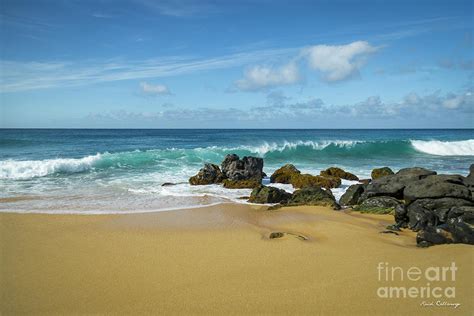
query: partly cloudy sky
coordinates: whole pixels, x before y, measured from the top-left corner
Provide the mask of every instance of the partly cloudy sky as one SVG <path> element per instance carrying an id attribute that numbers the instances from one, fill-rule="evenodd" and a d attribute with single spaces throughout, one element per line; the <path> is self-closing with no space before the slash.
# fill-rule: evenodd
<path id="1" fill-rule="evenodd" d="M 474 26 L 472 1 L 347 1 L 240 1 L 150 0 L 50 1 L 3 0 L 0 6 L 0 127 L 193 128 L 474 128 Z"/>

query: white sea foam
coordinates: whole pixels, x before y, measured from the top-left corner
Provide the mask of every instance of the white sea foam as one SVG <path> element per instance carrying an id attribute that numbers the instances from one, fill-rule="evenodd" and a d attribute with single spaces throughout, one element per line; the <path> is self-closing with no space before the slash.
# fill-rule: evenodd
<path id="1" fill-rule="evenodd" d="M 331 191 L 333 194 L 337 202 L 338 201 L 339 201 L 342 196 L 351 185 L 360 183 L 358 182 L 360 181 L 353 181 L 341 179 L 341 185 L 340 187 L 331 189 Z"/>
<path id="2" fill-rule="evenodd" d="M 179 184 L 167 186 L 159 186 L 161 185 L 143 188 L 130 188 L 128 191 L 135 194 L 156 195 L 166 197 L 211 197 L 220 199 L 224 201 L 229 201 L 240 202 L 242 201 L 241 197 L 245 197 L 249 196 L 252 190 L 250 189 L 227 189 L 219 185 L 214 184 L 208 185 L 193 186 L 187 183 L 179 183 Z"/>
<path id="3" fill-rule="evenodd" d="M 474 138 L 469 140 L 459 141 L 444 141 L 432 140 L 428 141 L 416 140 L 411 140 L 412 146 L 418 151 L 433 155 L 446 156 L 474 156 Z"/>
<path id="4" fill-rule="evenodd" d="M 95 155 L 89 156 L 77 159 L 64 159 L 60 158 L 56 159 L 20 161 L 8 160 L 0 161 L 0 179 L 8 179 L 19 180 L 28 179 L 36 177 L 41 177 L 58 172 L 66 172 L 71 173 L 82 172 L 91 169 L 94 163 L 101 159 L 100 153 Z"/>
<path id="5" fill-rule="evenodd" d="M 62 198 L 60 200 L 64 202 L 51 207 L 50 201 L 57 201 L 57 198 L 50 198 L 35 200 L 35 205 L 26 202 L 13 209 L 10 207 L 0 208 L 0 212 L 31 213 L 62 214 L 79 214 L 83 215 L 104 214 L 116 214 L 139 213 L 170 211 L 193 208 L 197 208 L 229 203 L 250 204 L 246 199 L 241 199 L 250 195 L 251 189 L 226 189 L 219 185 L 214 185 L 192 186 L 186 183 L 181 183 L 176 185 L 163 187 L 160 185 L 137 189 L 128 188 L 128 191 L 133 195 L 126 197 L 126 201 L 131 203 L 132 207 L 122 207 L 125 201 L 123 196 L 116 196 L 116 197 L 105 195 L 98 200 L 87 195 Z M 338 200 L 351 184 L 357 183 L 357 181 L 349 181 L 343 180 L 341 187 L 331 190 Z M 293 192 L 294 188 L 290 185 L 286 184 L 272 184 L 267 185 L 283 189 L 289 192 Z M 74 204 L 69 204 L 72 199 Z"/>

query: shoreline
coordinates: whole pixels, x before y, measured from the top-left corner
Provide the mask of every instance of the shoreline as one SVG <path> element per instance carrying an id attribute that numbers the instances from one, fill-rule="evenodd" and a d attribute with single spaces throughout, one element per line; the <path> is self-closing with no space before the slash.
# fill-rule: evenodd
<path id="1" fill-rule="evenodd" d="M 386 299 L 377 297 L 376 290 L 380 283 L 377 279 L 377 263 L 384 262 L 404 267 L 446 266 L 454 260 L 459 268 L 456 282 L 457 296 L 450 303 L 461 303 L 457 309 L 448 309 L 462 314 L 473 309 L 470 297 L 473 275 L 472 269 L 473 247 L 465 244 L 441 245 L 424 249 L 417 248 L 413 232 L 405 230 L 398 235 L 380 233 L 386 225 L 393 223 L 393 216 L 355 213 L 314 206 L 285 207 L 276 211 L 265 211 L 266 207 L 232 203 L 170 212 L 78 216 L 69 214 L 53 214 L 0 213 L 2 265 L 2 297 L 0 310 L 6 314 L 27 313 L 152 313 L 175 314 L 318 314 L 362 314 L 371 313 L 398 314 L 402 312 L 423 314 L 446 313 L 448 307 L 419 306 L 428 299 L 412 298 Z M 426 286 L 426 282 L 401 282 L 402 285 Z M 282 232 L 281 238 L 270 239 L 270 233 Z M 396 281 L 382 284 L 401 285 Z"/>
<path id="2" fill-rule="evenodd" d="M 92 216 L 99 215 L 127 215 L 140 214 L 153 213 L 168 212 L 190 210 L 213 207 L 216 206 L 229 204 L 232 205 L 242 205 L 270 207 L 271 205 L 246 202 L 239 203 L 234 201 L 229 201 L 227 202 L 217 202 L 205 205 L 196 205 L 185 207 L 166 208 L 160 209 L 143 210 L 139 210 L 109 211 L 104 210 L 98 211 L 91 211 L 57 210 L 46 211 L 40 210 L 4 210 L 0 209 L 0 214 L 30 214 L 53 215 L 85 215 L 83 216 L 92 215 Z M 0 201 L 1 204 L 1 198 Z"/>

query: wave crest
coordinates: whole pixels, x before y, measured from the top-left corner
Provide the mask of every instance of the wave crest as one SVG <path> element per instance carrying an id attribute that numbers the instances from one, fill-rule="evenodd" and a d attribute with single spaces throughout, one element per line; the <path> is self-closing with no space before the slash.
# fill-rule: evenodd
<path id="1" fill-rule="evenodd" d="M 37 177 L 42 177 L 51 174 L 60 172 L 73 173 L 82 172 L 91 169 L 94 163 L 100 160 L 102 156 L 101 154 L 95 154 L 97 155 L 83 157 L 78 159 L 51 159 L 35 161 L 18 161 L 12 160 L 0 161 L 0 179 L 5 179 L 22 180 Z"/>
<path id="2" fill-rule="evenodd" d="M 277 143 L 275 142 L 271 143 L 265 142 L 258 146 L 241 146 L 234 148 L 227 148 L 227 150 L 246 150 L 264 157 L 267 153 L 276 152 L 282 152 L 288 150 L 295 150 L 299 147 L 306 147 L 315 150 L 323 150 L 329 146 L 333 146 L 341 148 L 344 147 L 351 147 L 355 145 L 360 143 L 364 143 L 364 141 L 350 140 L 333 140 L 329 141 L 299 141 L 291 142 L 285 141 L 281 143 Z"/>
<path id="3" fill-rule="evenodd" d="M 474 156 L 474 138 L 469 140 L 459 141 L 447 141 L 429 140 L 431 141 L 413 140 L 411 142 L 412 146 L 418 151 L 432 155 L 445 156 Z"/>

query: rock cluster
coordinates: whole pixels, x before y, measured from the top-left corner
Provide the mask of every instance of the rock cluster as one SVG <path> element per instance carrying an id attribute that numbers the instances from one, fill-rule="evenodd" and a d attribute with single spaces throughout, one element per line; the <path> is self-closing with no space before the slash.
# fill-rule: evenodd
<path id="1" fill-rule="evenodd" d="M 249 200 L 250 202 L 259 203 L 278 203 L 285 206 L 308 205 L 315 205 L 328 206 L 334 209 L 341 209 L 330 189 L 335 188 L 341 185 L 341 178 L 354 180 L 358 178 L 354 175 L 341 169 L 336 167 L 332 167 L 326 170 L 322 171 L 320 175 L 302 174 L 293 164 L 287 164 L 278 169 L 270 176 L 270 183 L 277 183 L 290 184 L 297 189 L 293 194 L 283 194 L 282 190 L 264 186 L 254 189 Z"/>
<path id="2" fill-rule="evenodd" d="M 261 185 L 262 179 L 265 175 L 263 171 L 263 158 L 245 157 L 241 159 L 235 153 L 226 156 L 220 167 L 214 164 L 206 163 L 197 174 L 189 179 L 189 183 L 193 185 L 220 184 L 227 188 L 253 188 L 248 201 L 253 203 L 268 204 L 277 204 L 281 206 L 308 205 L 319 205 L 340 209 L 340 206 L 351 207 L 354 211 L 382 214 L 393 214 L 396 223 L 391 229 L 408 228 L 417 232 L 417 245 L 423 247 L 446 243 L 459 243 L 474 244 L 474 164 L 470 166 L 470 173 L 466 177 L 459 175 L 439 175 L 434 171 L 418 167 L 402 169 L 395 173 L 388 167 L 374 169 L 369 180 L 359 180 L 357 176 L 340 168 L 334 167 L 321 171 L 319 175 L 303 174 L 292 164 L 285 165 L 275 171 L 270 178 L 271 183 L 291 184 L 297 190 L 291 194 L 279 188 Z M 361 181 L 349 187 L 340 199 L 339 205 L 330 190 L 341 185 L 341 179 Z"/>
<path id="3" fill-rule="evenodd" d="M 277 183 L 292 184 L 294 188 L 300 189 L 291 194 L 281 189 L 269 186 L 263 186 L 261 182 L 264 175 L 263 170 L 263 159 L 254 157 L 243 157 L 241 160 L 237 154 L 231 154 L 226 156 L 220 167 L 214 164 L 205 164 L 203 168 L 194 176 L 189 179 L 191 185 L 221 184 L 226 188 L 254 188 L 248 201 L 253 203 L 268 204 L 291 205 L 316 205 L 329 206 L 335 209 L 340 209 L 339 205 L 336 201 L 330 190 L 341 185 L 341 177 L 345 179 L 356 179 L 356 176 L 339 168 L 333 167 L 321 172 L 321 175 L 302 174 L 294 165 L 288 164 L 283 166 L 274 172 L 270 178 L 270 183 Z"/>
<path id="4" fill-rule="evenodd" d="M 353 206 L 354 210 L 394 214 L 397 228 L 409 228 L 418 232 L 417 239 L 418 245 L 423 247 L 445 243 L 463 243 L 474 244 L 474 202 L 473 191 L 474 165 L 470 166 L 470 174 L 466 177 L 458 175 L 438 175 L 433 171 L 422 168 L 409 168 L 403 169 L 394 174 L 388 174 L 378 177 L 373 175 L 374 180 L 367 184 L 359 184 L 351 186 L 340 199 L 340 203 L 344 206 Z"/>
<path id="5" fill-rule="evenodd" d="M 327 206 L 336 210 L 341 209 L 330 190 L 327 190 L 317 186 L 300 189 L 293 192 L 293 194 L 287 192 L 281 189 L 269 186 L 265 186 L 261 185 L 253 190 L 248 201 L 254 203 L 266 204 L 268 203 L 279 204 L 276 206 L 293 206 L 308 205 Z M 269 209 L 274 209 L 277 207 L 273 207 Z"/>
<path id="6" fill-rule="evenodd" d="M 327 189 L 336 188 L 341 185 L 341 179 L 350 179 L 354 180 L 359 178 L 354 175 L 339 168 L 335 167 L 328 168 L 327 170 L 321 171 L 320 175 L 302 174 L 293 164 L 288 164 L 276 170 L 271 176 L 269 181 L 272 183 L 278 183 L 291 184 L 295 188 L 322 187 Z"/>

